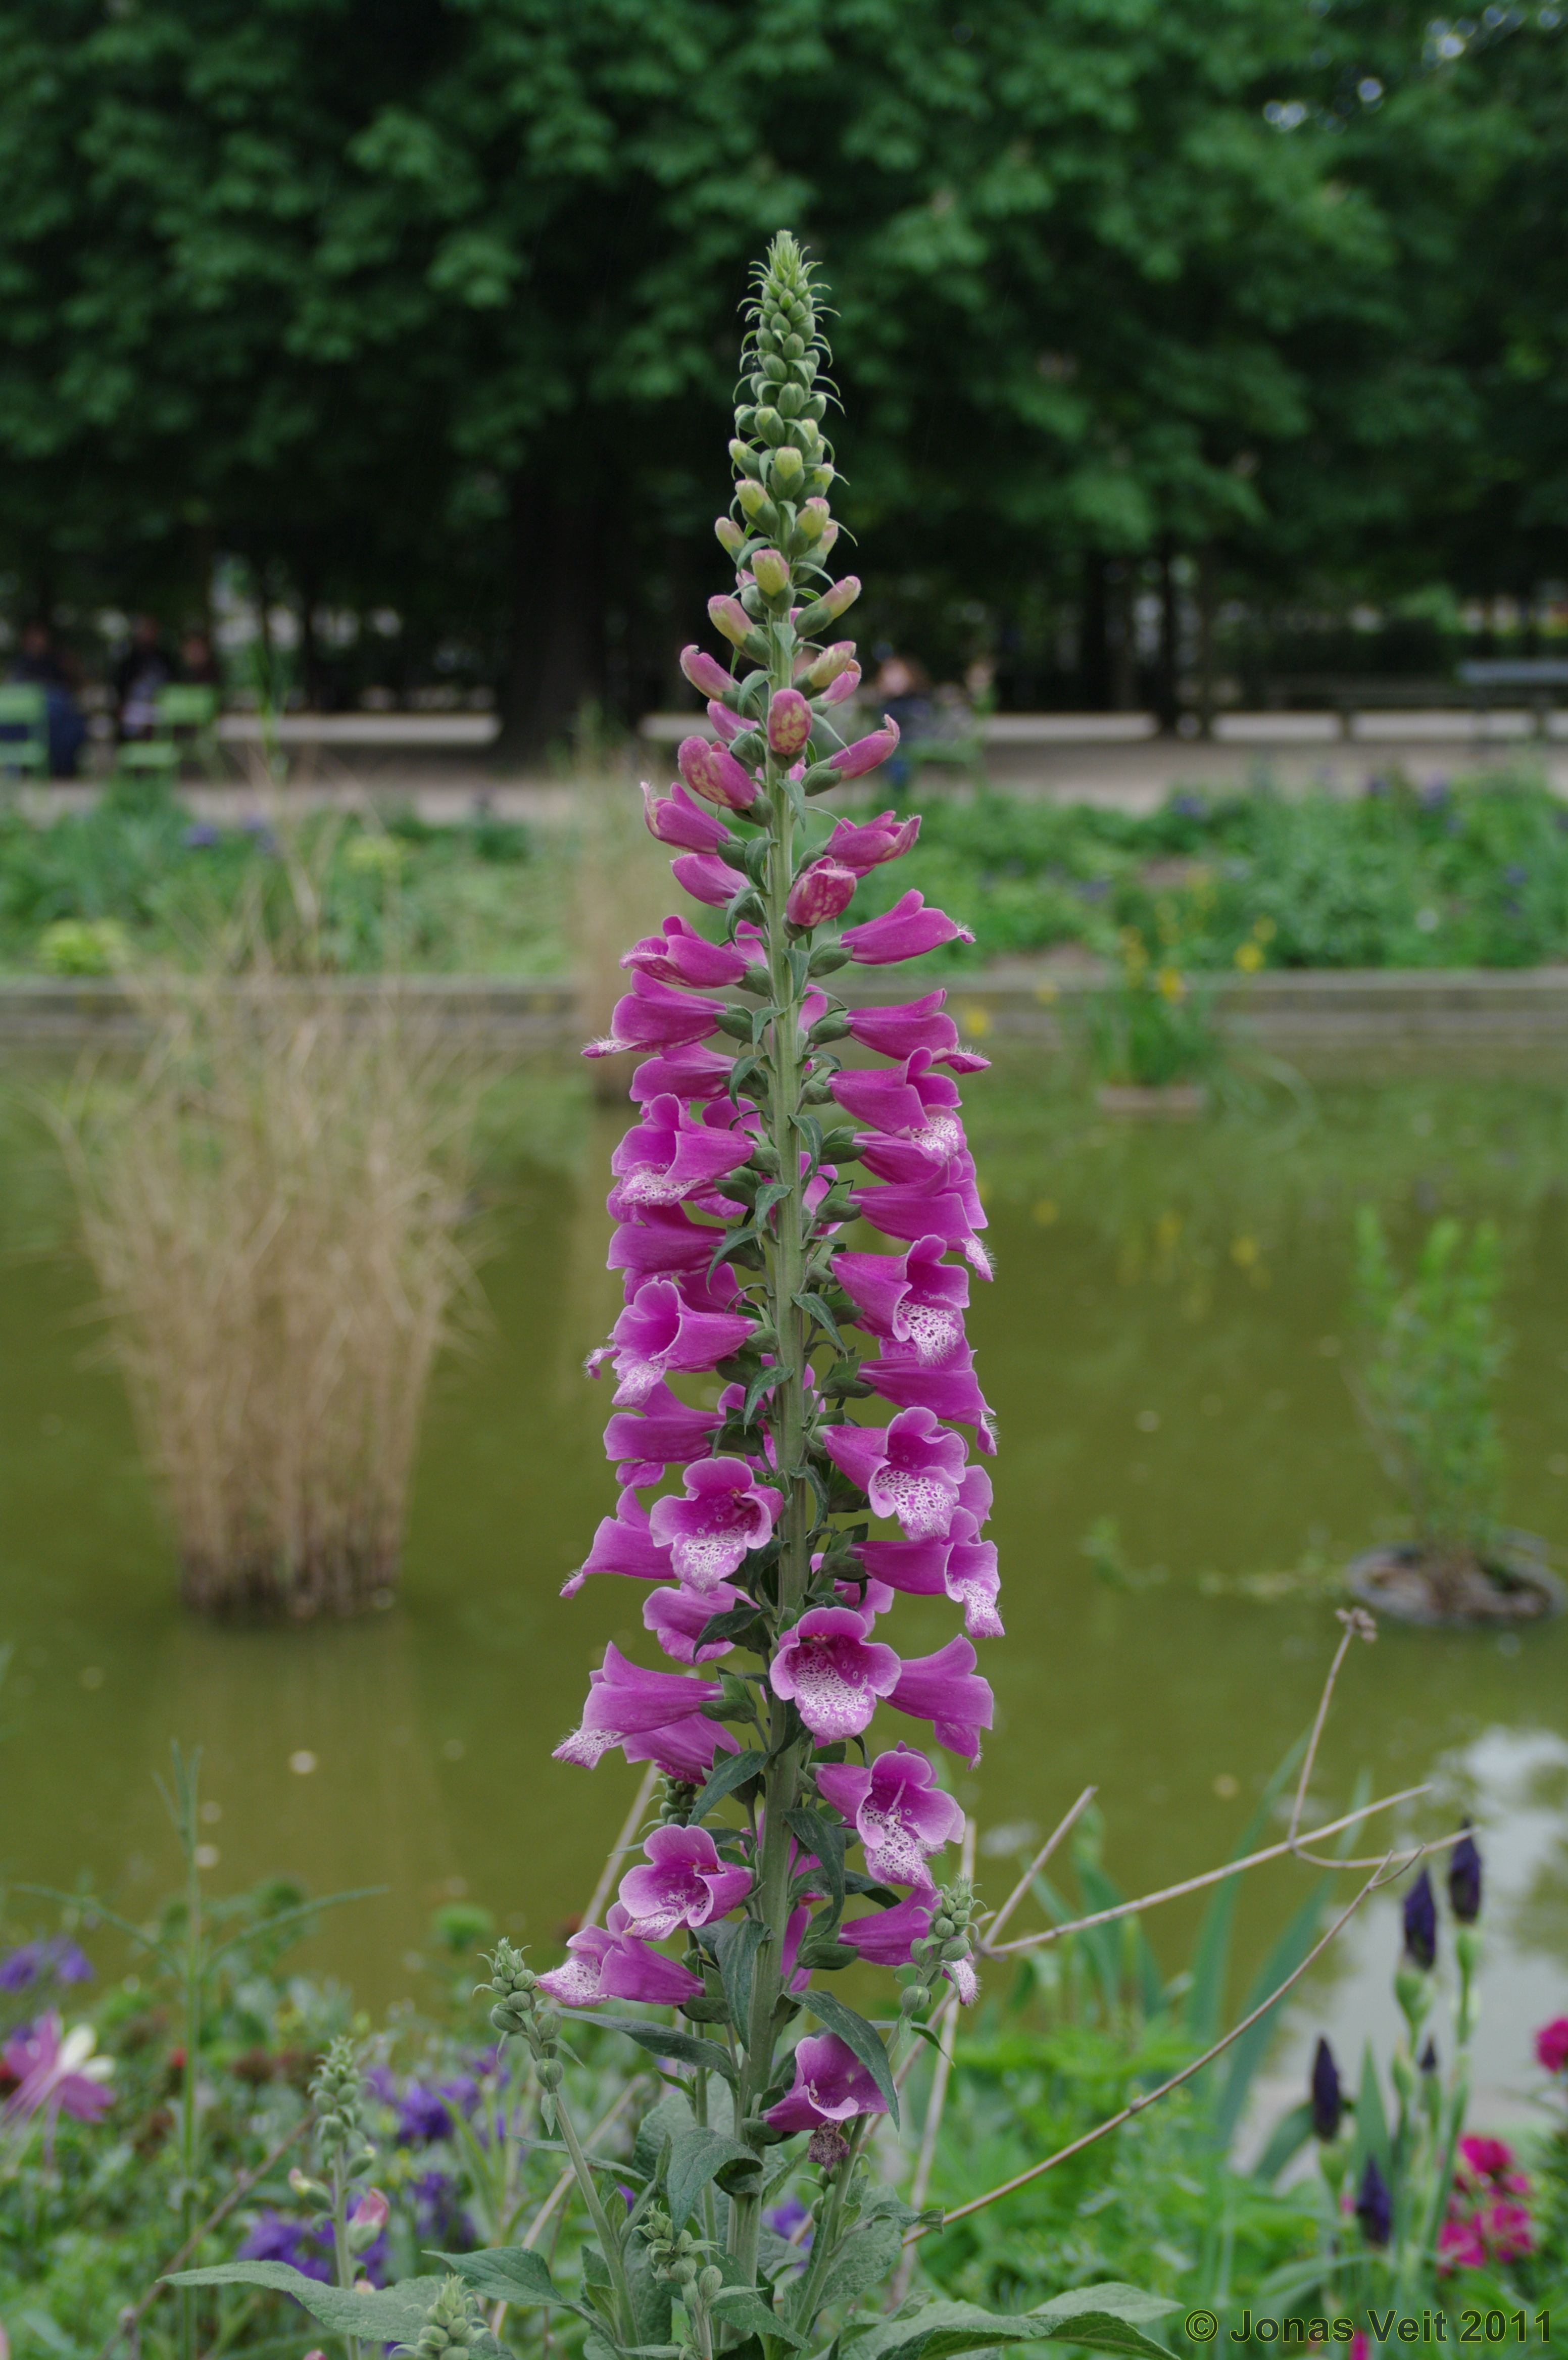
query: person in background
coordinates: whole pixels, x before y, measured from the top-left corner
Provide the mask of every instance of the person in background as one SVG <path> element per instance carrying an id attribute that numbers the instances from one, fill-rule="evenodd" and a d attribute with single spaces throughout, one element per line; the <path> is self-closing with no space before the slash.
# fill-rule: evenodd
<path id="1" fill-rule="evenodd" d="M 157 621 L 142 613 L 133 617 L 129 645 L 114 668 L 113 682 L 117 704 L 118 733 L 122 740 L 150 737 L 156 723 L 156 699 L 158 691 L 173 678 L 173 666 L 162 648 Z"/>
<path id="2" fill-rule="evenodd" d="M 202 629 L 193 628 L 185 632 L 180 644 L 179 677 L 181 683 L 220 689 L 222 684 L 221 669 L 207 636 Z"/>
<path id="3" fill-rule="evenodd" d="M 873 683 L 872 703 L 878 716 L 886 713 L 896 724 L 903 740 L 931 735 L 937 718 L 929 692 L 929 680 L 923 668 L 912 660 L 891 652 L 884 655 Z M 908 782 L 913 766 L 902 753 L 895 753 L 886 765 L 885 774 L 894 793 L 901 793 Z"/>
<path id="4" fill-rule="evenodd" d="M 50 776 L 66 780 L 76 775 L 78 757 L 87 733 L 85 720 L 76 701 L 72 683 L 58 650 L 49 624 L 36 620 L 24 627 L 19 650 L 10 665 L 9 677 L 15 682 L 41 687 L 45 693 Z"/>

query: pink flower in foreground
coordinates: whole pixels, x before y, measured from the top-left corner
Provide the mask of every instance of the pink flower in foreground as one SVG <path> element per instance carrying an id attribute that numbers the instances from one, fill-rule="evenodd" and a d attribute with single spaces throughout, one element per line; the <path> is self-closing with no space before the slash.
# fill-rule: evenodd
<path id="1" fill-rule="evenodd" d="M 667 797 L 659 798 L 646 781 L 642 782 L 645 825 L 658 841 L 700 855 L 715 855 L 722 846 L 734 842 L 731 831 L 705 803 L 695 800 L 683 783 L 673 783 Z"/>
<path id="2" fill-rule="evenodd" d="M 954 1798 L 936 1786 L 934 1766 L 926 1755 L 902 1743 L 895 1750 L 878 1755 L 869 1767 L 850 1764 L 823 1765 L 817 1775 L 821 1792 L 845 1818 L 852 1820 L 863 1846 L 868 1874 L 891 1884 L 927 1884 L 926 1859 L 962 1833 L 965 1815 Z"/>
<path id="3" fill-rule="evenodd" d="M 640 1406 L 668 1374 L 708 1371 L 747 1342 L 753 1324 L 740 1315 L 694 1310 L 685 1301 L 678 1285 L 666 1278 L 645 1284 L 614 1325 L 611 1342 L 589 1354 L 587 1366 L 595 1376 L 606 1360 L 612 1361 L 619 1382 L 614 1399 L 618 1406 Z M 663 1541 L 669 1535 L 659 1530 L 655 1536 Z"/>
<path id="4" fill-rule="evenodd" d="M 933 1061 L 946 1065 L 954 1072 L 966 1073 L 987 1069 L 990 1061 L 975 1053 L 961 1050 L 956 1023 L 943 1012 L 946 990 L 938 989 L 909 1003 L 851 1011 L 849 1020 L 849 1034 L 859 1043 L 890 1058 L 904 1059 L 921 1048 L 930 1051 Z"/>
<path id="5" fill-rule="evenodd" d="M 786 904 L 786 917 L 791 924 L 808 929 L 842 913 L 852 900 L 859 885 L 854 870 L 825 858 L 809 864 L 795 878 Z"/>
<path id="6" fill-rule="evenodd" d="M 773 1488 L 759 1485 L 746 1461 L 731 1458 L 701 1459 L 685 1469 L 685 1498 L 656 1501 L 651 1512 L 650 1524 L 653 1538 L 669 1546 L 676 1577 L 696 1590 L 707 1590 L 739 1569 L 747 1553 L 767 1542 L 783 1505 L 783 1495 Z"/>
<path id="7" fill-rule="evenodd" d="M 624 967 L 677 986 L 721 989 L 736 984 L 749 973 L 751 962 L 729 945 L 711 944 L 678 914 L 664 919 L 660 934 L 640 940 L 619 962 Z"/>
<path id="8" fill-rule="evenodd" d="M 676 2006 L 703 1993 L 702 1980 L 682 1965 L 652 1949 L 630 1930 L 630 1913 L 618 1902 L 608 1910 L 605 1928 L 587 1928 L 568 1939 L 569 1961 L 538 1978 L 540 1984 L 557 2003 L 570 2007 L 591 2006 L 607 1998 Z"/>
<path id="9" fill-rule="evenodd" d="M 111 2094 L 104 2085 L 113 2074 L 113 2060 L 95 2055 L 96 2036 L 91 2026 L 80 2025 L 64 2033 L 60 2015 L 51 2012 L 7 2039 L 3 2051 L 5 2069 L 18 2082 L 3 2110 L 6 2121 L 25 2121 L 41 2111 L 51 2127 L 61 2110 L 84 2122 L 96 2121 L 111 2104 Z"/>
<path id="10" fill-rule="evenodd" d="M 708 907 L 724 908 L 736 893 L 745 889 L 746 879 L 726 865 L 718 855 L 693 851 L 681 854 L 669 864 L 676 881 L 696 900 Z"/>
<path id="11" fill-rule="evenodd" d="M 681 1586 L 655 1588 L 645 1601 L 642 1612 L 643 1626 L 654 1634 L 663 1653 L 687 1665 L 712 1660 L 732 1652 L 733 1641 L 722 1638 L 697 1646 L 707 1622 L 742 1603 L 743 1593 L 722 1581 L 703 1592 Z M 670 1570 L 668 1555 L 665 1551 L 665 1573 Z"/>
<path id="12" fill-rule="evenodd" d="M 611 1169 L 620 1183 L 616 1194 L 621 1217 L 643 1205 L 671 1205 L 710 1188 L 713 1183 L 750 1160 L 754 1143 L 748 1134 L 696 1120 L 674 1094 L 665 1094 L 645 1103 L 641 1122 L 630 1131 L 611 1156 Z"/>
<path id="13" fill-rule="evenodd" d="M 948 1077 L 931 1073 L 932 1058 L 930 1051 L 919 1048 L 904 1060 L 902 1068 L 887 1071 L 851 1070 L 836 1075 L 829 1085 L 836 1099 L 856 1120 L 874 1130 L 942 1146 L 948 1153 L 964 1146 L 962 1129 L 958 1114 L 959 1100 L 956 1085 Z"/>
<path id="14" fill-rule="evenodd" d="M 776 1695 L 795 1701 L 808 1730 L 821 1742 L 837 1742 L 861 1733 L 871 1723 L 878 1700 L 894 1691 L 901 1671 L 900 1659 L 892 1648 L 870 1640 L 871 1619 L 847 1608 L 817 1608 L 806 1613 L 783 1638 L 769 1675 Z"/>
<path id="15" fill-rule="evenodd" d="M 830 759 L 844 779 L 859 777 L 879 766 L 896 750 L 900 738 L 899 727 L 889 716 L 883 715 L 883 728 L 855 741 Z"/>
<path id="16" fill-rule="evenodd" d="M 943 912 L 926 905 L 922 892 L 911 888 L 888 912 L 845 931 L 839 939 L 857 963 L 877 965 L 891 964 L 919 956 L 952 941 L 974 942 L 974 934 Z"/>
<path id="17" fill-rule="evenodd" d="M 747 811 L 756 799 L 756 785 L 742 765 L 722 746 L 694 735 L 683 740 L 677 750 L 677 760 L 683 778 L 691 791 L 715 805 L 738 811 Z"/>
<path id="18" fill-rule="evenodd" d="M 1514 2159 L 1512 2151 L 1503 2141 L 1488 2136 L 1472 2134 L 1460 2140 L 1460 2152 L 1470 2169 L 1484 2179 L 1498 2179 L 1511 2170 Z"/>
<path id="19" fill-rule="evenodd" d="M 791 2091 L 768 2112 L 765 2118 L 772 2126 L 786 2134 L 815 2128 L 827 2122 L 843 2123 L 859 2114 L 885 2114 L 888 2108 L 869 2070 L 838 2035 L 826 2033 L 802 2038 L 795 2052 L 795 2079 Z"/>
<path id="20" fill-rule="evenodd" d="M 962 1438 L 943 1431 L 932 1411 L 916 1408 L 903 1411 L 884 1428 L 845 1426 L 825 1429 L 822 1439 L 833 1461 L 866 1492 L 874 1514 L 896 1517 L 908 1540 L 946 1535 L 959 1498 L 959 1480 L 967 1454 Z"/>
<path id="21" fill-rule="evenodd" d="M 644 1399 L 638 1413 L 620 1410 L 608 1421 L 604 1439 L 606 1457 L 618 1463 L 622 1485 L 643 1486 L 662 1480 L 666 1468 L 698 1457 L 707 1449 L 712 1430 L 722 1422 L 722 1412 L 692 1409 L 677 1398 L 665 1382 L 661 1381 Z"/>
<path id="22" fill-rule="evenodd" d="M 590 1673 L 590 1686 L 580 1727 L 554 1749 L 554 1758 L 584 1766 L 594 1767 L 605 1753 L 621 1744 L 625 1737 L 645 1734 L 690 1719 L 699 1721 L 703 1729 L 717 1732 L 718 1724 L 702 1720 L 701 1706 L 719 1699 L 719 1684 L 686 1675 L 647 1670 L 631 1662 L 611 1643 L 607 1645 L 602 1667 Z"/>
<path id="23" fill-rule="evenodd" d="M 694 643 L 683 648 L 679 657 L 680 668 L 687 680 L 704 697 L 723 697 L 734 685 L 729 672 L 711 656 Z"/>
<path id="24" fill-rule="evenodd" d="M 711 1834 L 703 1829 L 670 1824 L 654 1830 L 643 1845 L 648 1863 L 631 1868 L 621 1880 L 619 1896 L 630 1917 L 632 1932 L 651 1939 L 665 1939 L 681 1926 L 697 1928 L 721 1917 L 745 1898 L 754 1882 L 750 1870 L 722 1863 Z"/>
<path id="25" fill-rule="evenodd" d="M 603 1573 L 652 1582 L 668 1582 L 673 1571 L 669 1551 L 654 1542 L 650 1533 L 648 1513 L 631 1490 L 622 1490 L 614 1514 L 601 1519 L 587 1557 L 564 1586 L 562 1596 L 574 1596 L 590 1575 Z"/>
<path id="26" fill-rule="evenodd" d="M 1568 2016 L 1553 2019 L 1535 2035 L 1535 2049 L 1538 2061 L 1544 2070 L 1553 2073 L 1562 2071 L 1568 2063 Z"/>
<path id="27" fill-rule="evenodd" d="M 773 753 L 791 761 L 804 750 L 811 735 L 813 716 L 807 699 L 796 689 L 787 688 L 774 693 L 770 703 L 767 723 L 768 742 Z"/>
<path id="28" fill-rule="evenodd" d="M 979 1759 L 981 1732 L 992 1726 L 995 1703 L 989 1683 L 975 1672 L 976 1650 L 967 1636 L 956 1636 L 946 1647 L 925 1658 L 906 1658 L 889 1700 L 894 1709 L 932 1723 L 937 1741 L 972 1763 Z"/>
<path id="29" fill-rule="evenodd" d="M 701 1041 L 713 1031 L 718 1015 L 724 1011 L 723 1002 L 704 998 L 634 972 L 631 993 L 620 999 L 612 1014 L 610 1032 L 586 1046 L 581 1054 L 595 1058 L 629 1051 L 659 1049 Z"/>
<path id="30" fill-rule="evenodd" d="M 834 1261 L 834 1278 L 854 1301 L 861 1324 L 874 1335 L 913 1347 L 922 1366 L 942 1366 L 966 1347 L 963 1314 L 969 1304 L 969 1275 L 962 1268 L 944 1262 L 945 1240 L 929 1234 L 913 1242 L 902 1255 L 879 1255 L 841 1251 Z"/>
<path id="31" fill-rule="evenodd" d="M 902 856 L 914 846 L 922 822 L 917 814 L 900 821 L 891 810 L 870 821 L 859 823 L 841 818 L 836 825 L 825 848 L 827 857 L 863 875 L 874 866 Z"/>

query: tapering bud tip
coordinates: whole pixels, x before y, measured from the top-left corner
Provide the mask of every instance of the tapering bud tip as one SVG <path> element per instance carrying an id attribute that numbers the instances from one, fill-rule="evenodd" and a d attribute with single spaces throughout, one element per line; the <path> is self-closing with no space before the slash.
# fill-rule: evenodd
<path id="1" fill-rule="evenodd" d="M 682 650 L 679 661 L 683 674 L 691 685 L 707 698 L 721 698 L 732 686 L 730 675 L 714 658 L 694 643 Z"/>
<path id="2" fill-rule="evenodd" d="M 707 608 L 710 619 L 718 632 L 734 645 L 740 646 L 752 629 L 751 620 L 738 598 L 731 595 L 719 595 L 709 599 Z"/>
<path id="3" fill-rule="evenodd" d="M 791 572 L 788 563 L 779 551 L 769 548 L 755 552 L 751 560 L 751 572 L 758 587 L 770 598 L 778 597 L 790 587 Z"/>
<path id="4" fill-rule="evenodd" d="M 1453 1915 L 1460 1925 L 1472 1925 L 1480 1915 L 1483 1888 L 1483 1873 L 1481 1856 L 1466 1824 L 1466 1831 L 1451 1854 L 1448 1880 L 1449 1897 Z"/>
<path id="5" fill-rule="evenodd" d="M 738 559 L 745 542 L 745 532 L 730 517 L 720 517 L 715 520 L 714 534 L 727 552 L 734 559 Z"/>
<path id="6" fill-rule="evenodd" d="M 691 792 L 719 807 L 739 811 L 747 810 L 755 800 L 755 785 L 739 761 L 724 748 L 695 736 L 681 741 L 676 756 L 683 778 Z"/>

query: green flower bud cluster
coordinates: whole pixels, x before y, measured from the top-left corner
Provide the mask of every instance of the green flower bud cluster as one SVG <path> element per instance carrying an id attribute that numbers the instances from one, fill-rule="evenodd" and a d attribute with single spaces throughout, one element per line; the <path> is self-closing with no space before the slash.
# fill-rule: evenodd
<path id="1" fill-rule="evenodd" d="M 651 2209 L 640 2229 L 648 2249 L 652 2274 L 657 2281 L 672 2283 L 682 2289 L 699 2285 L 709 2275 L 700 2257 L 713 2249 L 708 2242 L 684 2229 L 674 2234 L 669 2214 L 657 2207 Z M 707 2291 L 710 2298 L 723 2283 L 721 2275 L 714 2274 L 717 2281 Z"/>
<path id="2" fill-rule="evenodd" d="M 977 1899 L 969 1879 L 960 1878 L 938 1889 L 927 1935 L 911 1944 L 911 1959 L 917 1979 L 907 1983 L 901 1997 L 901 2009 L 905 2016 L 916 2016 L 945 1971 L 971 1957 L 970 1928 L 977 1911 Z"/>
<path id="3" fill-rule="evenodd" d="M 684 1825 L 688 1822 L 692 1807 L 699 1790 L 696 1785 L 683 1781 L 666 1774 L 663 1779 L 659 1808 L 660 1824 L 664 1825 Z"/>
<path id="4" fill-rule="evenodd" d="M 477 1988 L 492 1990 L 497 1995 L 489 2015 L 492 2026 L 503 2038 L 514 2034 L 525 2039 L 535 2060 L 535 2075 L 542 2095 L 542 2113 L 547 2125 L 553 2126 L 554 2117 L 554 2096 L 564 2078 L 564 2068 L 557 2054 L 561 2023 L 560 2009 L 539 1990 L 538 1978 L 527 1967 L 521 1951 L 503 1939 L 489 1956 L 491 1982 Z"/>
<path id="5" fill-rule="evenodd" d="M 318 2150 L 325 2160 L 341 2158 L 351 2169 L 370 2160 L 374 2153 L 361 2132 L 362 2090 L 359 2061 L 353 2043 L 346 2037 L 335 2038 L 321 2060 L 310 2086 Z"/>
<path id="6" fill-rule="evenodd" d="M 832 357 L 818 325 L 811 267 L 793 236 L 782 232 L 759 269 L 745 355 L 748 368 L 735 414 L 736 434 L 729 448 L 739 477 L 736 502 L 740 519 L 722 519 L 715 529 L 727 552 L 755 578 L 741 590 L 741 603 L 752 619 L 787 616 L 801 574 L 817 574 L 839 533 L 825 496 L 835 477 L 831 449 L 821 431 L 830 388 L 823 369 Z"/>
<path id="7" fill-rule="evenodd" d="M 426 2311 L 425 2323 L 415 2344 L 399 2350 L 417 2355 L 419 2360 L 443 2360 L 443 2355 L 465 2354 L 473 2349 L 484 2326 L 477 2301 L 458 2277 L 450 2275 Z"/>

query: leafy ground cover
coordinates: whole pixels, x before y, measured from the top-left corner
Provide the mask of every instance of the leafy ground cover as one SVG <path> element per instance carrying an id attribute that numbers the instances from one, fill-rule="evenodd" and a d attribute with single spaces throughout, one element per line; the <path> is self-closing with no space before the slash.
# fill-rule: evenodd
<path id="1" fill-rule="evenodd" d="M 983 948 L 957 942 L 920 964 L 938 972 L 1070 945 L 1102 957 L 1124 955 L 1133 936 L 1152 963 L 1212 973 L 1277 967 L 1518 967 L 1568 956 L 1568 813 L 1536 775 L 1519 770 L 1415 788 L 1393 776 L 1363 795 L 1178 792 L 1152 815 L 997 796 L 935 805 L 894 884 L 886 869 L 865 879 L 855 912 L 873 915 L 911 885 L 961 917 L 984 916 Z M 308 939 L 311 963 L 348 973 L 396 966 L 444 973 L 553 976 L 574 968 L 572 883 L 577 835 L 488 819 L 434 827 L 404 814 L 376 828 L 323 814 L 280 836 L 260 823 L 227 828 L 198 822 L 175 800 L 139 804 L 108 798 L 89 812 L 38 828 L 14 810 L 0 817 L 0 969 L 106 973 L 124 962 L 205 956 L 253 912 L 284 956 Z"/>

